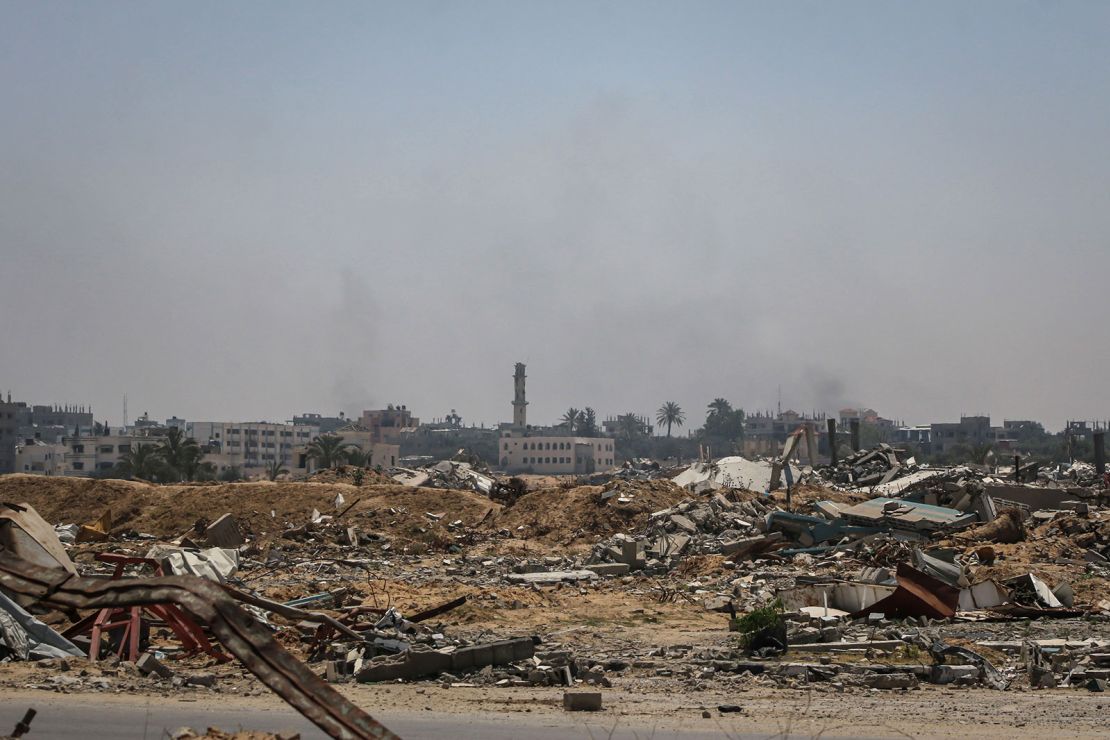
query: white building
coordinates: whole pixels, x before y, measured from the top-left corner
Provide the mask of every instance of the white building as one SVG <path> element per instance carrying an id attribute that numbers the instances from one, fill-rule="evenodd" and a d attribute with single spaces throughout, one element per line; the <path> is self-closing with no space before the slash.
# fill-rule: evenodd
<path id="1" fill-rule="evenodd" d="M 186 433 L 208 451 L 204 460 L 215 464 L 219 473 L 230 467 L 237 467 L 244 475 L 261 474 L 274 462 L 280 462 L 282 466 L 292 469 L 296 460 L 294 450 L 305 445 L 320 433 L 317 426 L 262 422 L 190 422 Z"/>
<path id="2" fill-rule="evenodd" d="M 613 467 L 615 458 L 615 440 L 611 438 L 556 436 L 525 436 L 518 432 L 506 432 L 499 440 L 499 453 L 500 467 L 509 472 L 530 472 L 539 474 L 562 475 L 588 474 Z"/>
<path id="3" fill-rule="evenodd" d="M 17 445 L 15 449 L 15 472 L 42 475 L 64 475 L 66 446 L 59 443 L 46 443 L 33 441 L 29 444 Z"/>

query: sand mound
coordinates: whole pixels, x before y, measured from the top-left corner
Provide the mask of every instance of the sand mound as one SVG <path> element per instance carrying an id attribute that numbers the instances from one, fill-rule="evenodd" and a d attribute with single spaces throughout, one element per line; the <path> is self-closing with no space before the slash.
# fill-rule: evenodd
<path id="1" fill-rule="evenodd" d="M 158 486 L 138 482 L 18 475 L 0 476 L 0 501 L 30 503 L 50 523 L 82 523 L 98 518 L 106 508 L 112 511 L 114 532 L 133 530 L 165 538 L 186 532 L 198 518 L 212 520 L 228 512 L 237 518 L 243 531 L 260 536 L 278 534 L 289 526 L 304 525 L 314 508 L 325 514 L 334 514 L 336 494 L 342 494 L 347 505 L 358 501 L 349 514 L 365 530 L 392 534 L 391 529 L 418 532 L 435 524 L 425 513 L 443 514 L 442 523 L 461 519 L 468 526 L 476 526 L 489 509 L 501 508 L 481 495 L 466 491 L 409 488 L 397 485 L 365 485 L 361 487 L 341 483 L 269 482 Z"/>
<path id="2" fill-rule="evenodd" d="M 689 493 L 666 479 L 642 482 L 615 482 L 606 486 L 581 486 L 573 488 L 548 488 L 526 494 L 495 517 L 489 526 L 508 529 L 518 536 L 537 539 L 553 544 L 591 543 L 620 532 L 631 532 L 643 527 L 652 512 L 670 507 L 690 497 Z M 601 493 L 609 489 L 618 494 L 602 502 Z M 617 500 L 622 497 L 631 498 L 626 504 Z"/>
<path id="3" fill-rule="evenodd" d="M 361 485 L 389 485 L 394 483 L 390 477 L 383 472 L 366 468 L 356 468 L 352 466 L 342 466 L 338 468 L 319 470 L 308 478 L 308 482 L 321 483 L 344 483 L 357 485 L 356 480 L 360 470 L 362 480 Z"/>

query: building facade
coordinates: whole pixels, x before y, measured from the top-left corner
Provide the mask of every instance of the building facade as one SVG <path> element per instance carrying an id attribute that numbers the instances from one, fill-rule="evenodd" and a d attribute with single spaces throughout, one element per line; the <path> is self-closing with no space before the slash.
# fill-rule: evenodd
<path id="1" fill-rule="evenodd" d="M 373 443 L 380 443 L 399 444 L 405 430 L 413 430 L 420 425 L 420 420 L 412 415 L 405 405 L 389 404 L 386 409 L 364 410 L 357 423 L 371 433 L 371 439 Z"/>
<path id="2" fill-rule="evenodd" d="M 45 443 L 32 440 L 16 446 L 15 457 L 15 472 L 29 474 L 55 476 L 64 475 L 65 465 L 66 445 L 59 443 Z"/>
<path id="3" fill-rule="evenodd" d="M 160 443 L 159 438 L 142 435 L 130 435 L 111 434 L 100 436 L 70 436 L 62 438 L 61 445 L 64 455 L 62 475 L 78 477 L 90 477 L 109 474 L 118 464 L 123 456 L 134 447 L 141 445 L 156 445 Z"/>
<path id="4" fill-rule="evenodd" d="M 549 475 L 575 475 L 588 474 L 613 467 L 615 459 L 615 440 L 610 438 L 562 436 L 527 436 L 506 432 L 499 441 L 499 455 L 500 467 L 511 474 L 525 472 Z"/>
<path id="5" fill-rule="evenodd" d="M 291 470 L 296 460 L 293 452 L 299 447 L 309 444 L 319 433 L 319 428 L 314 426 L 264 422 L 190 422 L 187 434 L 197 441 L 206 451 L 205 461 L 214 463 L 219 473 L 231 468 L 238 468 L 245 476 L 261 474 L 272 464 L 276 462 Z"/>

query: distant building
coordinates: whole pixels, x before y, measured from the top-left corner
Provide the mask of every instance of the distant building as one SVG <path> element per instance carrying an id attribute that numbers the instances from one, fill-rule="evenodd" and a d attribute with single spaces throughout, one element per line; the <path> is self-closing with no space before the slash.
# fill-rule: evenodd
<path id="1" fill-rule="evenodd" d="M 61 443 L 64 453 L 62 475 L 77 477 L 91 477 L 98 474 L 106 474 L 114 469 L 124 455 L 131 451 L 134 446 L 159 444 L 158 438 L 145 435 L 123 434 L 111 434 L 102 436 L 69 436 L 62 439 Z"/>
<path id="2" fill-rule="evenodd" d="M 319 434 L 319 428 L 314 426 L 264 422 L 190 422 L 187 434 L 198 442 L 206 452 L 205 461 L 213 463 L 219 472 L 232 468 L 238 468 L 244 476 L 262 474 L 272 463 L 277 462 L 290 470 L 295 462 L 294 450 L 308 443 Z"/>
<path id="3" fill-rule="evenodd" d="M 990 416 L 962 416 L 959 422 L 931 423 L 930 428 L 930 436 L 933 455 L 944 455 L 950 452 L 955 446 L 985 445 L 991 440 Z"/>
<path id="4" fill-rule="evenodd" d="M 371 433 L 373 443 L 382 443 L 399 444 L 404 430 L 410 432 L 420 425 L 420 420 L 412 415 L 403 404 L 398 406 L 390 404 L 384 409 L 364 410 L 357 423 Z"/>
<path id="5" fill-rule="evenodd" d="M 0 473 L 16 472 L 15 446 L 27 444 L 29 440 L 50 443 L 59 442 L 64 436 L 76 433 L 92 433 L 95 424 L 91 409 L 77 405 L 30 405 L 24 402 L 12 402 L 9 394 L 6 402 L 0 399 Z"/>
<path id="6" fill-rule="evenodd" d="M 620 436 L 624 433 L 631 431 L 635 432 L 634 436 L 651 437 L 654 432 L 654 427 L 651 423 L 648 417 L 634 414 L 631 414 L 634 430 L 627 430 L 622 428 L 624 421 L 625 415 L 613 417 L 609 417 L 602 422 L 601 426 L 604 433 L 611 436 Z"/>
<path id="7" fill-rule="evenodd" d="M 17 445 L 15 451 L 15 472 L 29 474 L 59 476 L 64 474 L 65 464 L 66 445 L 59 443 L 45 443 L 32 440 L 25 443 Z"/>
<path id="8" fill-rule="evenodd" d="M 913 426 L 899 426 L 894 429 L 891 439 L 894 444 L 911 444 L 915 451 L 923 456 L 928 456 L 932 454 L 932 446 L 931 442 L 932 430 L 931 425 L 917 425 Z"/>
<path id="9" fill-rule="evenodd" d="M 894 421 L 881 417 L 875 409 L 865 408 L 848 408 L 839 410 L 839 419 L 838 423 L 841 429 L 849 429 L 852 422 L 857 420 L 862 424 L 867 424 L 875 427 L 881 430 L 893 431 L 896 425 Z"/>
<path id="10" fill-rule="evenodd" d="M 396 466 L 400 457 L 400 445 L 373 441 L 373 432 L 357 424 L 349 422 L 344 426 L 330 432 L 342 438 L 344 444 L 355 446 L 368 456 L 367 467 L 380 467 L 386 469 Z M 317 470 L 316 462 L 307 456 L 308 443 L 295 447 L 292 453 L 292 461 L 289 467 L 292 473 L 311 474 Z"/>
<path id="11" fill-rule="evenodd" d="M 573 475 L 588 474 L 613 467 L 615 458 L 615 440 L 610 438 L 559 436 L 528 436 L 505 431 L 500 439 L 500 467 L 510 473 L 528 472 L 549 475 Z"/>
<path id="12" fill-rule="evenodd" d="M 326 416 L 316 413 L 304 413 L 293 417 L 292 424 L 300 426 L 313 426 L 319 428 L 319 434 L 331 434 L 336 430 L 349 424 L 351 420 L 345 417 L 344 413 L 340 412 L 338 416 Z"/>
<path id="13" fill-rule="evenodd" d="M 0 474 L 16 472 L 16 447 L 18 440 L 17 432 L 19 425 L 17 416 L 27 405 L 22 403 L 13 403 L 9 394 L 7 402 L 0 399 Z"/>
<path id="14" fill-rule="evenodd" d="M 781 454 L 788 437 L 801 426 L 811 426 L 817 447 L 814 454 L 825 453 L 827 434 L 826 418 L 824 414 L 804 415 L 792 410 L 788 410 L 775 414 L 768 412 L 758 412 L 747 415 L 744 421 L 744 435 L 741 453 L 748 458 L 777 456 Z M 798 459 L 807 460 L 809 455 L 806 437 L 802 436 L 796 448 Z"/>

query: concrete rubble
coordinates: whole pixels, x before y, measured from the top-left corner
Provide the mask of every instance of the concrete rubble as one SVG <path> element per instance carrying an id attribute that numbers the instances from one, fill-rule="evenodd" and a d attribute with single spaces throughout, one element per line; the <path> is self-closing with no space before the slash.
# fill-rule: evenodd
<path id="1" fill-rule="evenodd" d="M 391 485 L 301 484 L 229 510 L 164 513 L 127 525 L 128 502 L 119 500 L 105 540 L 79 542 L 67 523 L 96 520 L 102 510 L 67 513 L 49 524 L 28 504 L 0 519 L 0 535 L 31 557 L 92 576 L 109 577 L 111 566 L 90 556 L 104 551 L 159 562 L 166 573 L 197 575 L 233 591 L 251 614 L 329 683 L 408 683 L 512 689 L 548 687 L 568 711 L 608 711 L 614 702 L 603 689 L 654 686 L 683 691 L 752 686 L 837 692 L 920 692 L 930 687 L 1099 691 L 1110 678 L 1110 522 L 1105 489 L 1078 485 L 1085 473 L 1021 484 L 965 466 L 925 470 L 897 450 L 880 446 L 826 469 L 791 469 L 771 492 L 772 463 L 732 458 L 689 466 L 674 477 L 643 460 L 590 484 L 536 489 L 484 474 L 463 460 L 438 463 Z M 143 636 L 142 657 L 134 664 L 114 658 L 115 645 L 105 635 L 101 661 L 87 663 L 89 636 L 68 615 L 22 607 L 65 644 L 60 654 L 17 651 L 16 659 L 41 659 L 31 684 L 66 691 L 141 691 L 160 686 L 186 692 L 259 691 L 223 663 L 200 660 L 164 629 Z M 653 619 L 691 620 L 686 639 L 652 640 Z M 143 530 L 172 519 L 154 535 Z M 628 623 L 642 631 L 624 636 Z"/>

